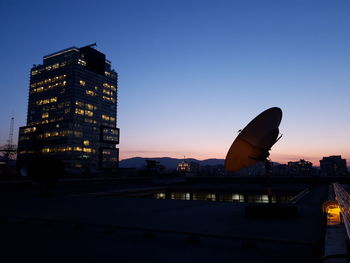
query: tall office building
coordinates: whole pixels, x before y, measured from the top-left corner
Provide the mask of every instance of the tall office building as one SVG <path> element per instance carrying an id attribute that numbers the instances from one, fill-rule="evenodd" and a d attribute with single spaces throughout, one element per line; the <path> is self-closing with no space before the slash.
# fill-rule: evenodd
<path id="1" fill-rule="evenodd" d="M 111 67 L 111 62 L 106 59 L 104 54 L 96 50 L 92 45 L 80 48 L 72 47 L 43 57 L 43 65 L 33 65 L 30 74 L 30 81 L 27 120 L 27 126 L 19 128 L 18 156 L 17 160 L 19 167 L 25 167 L 35 158 L 44 156 L 59 159 L 64 162 L 66 170 L 76 172 L 85 170 L 96 171 L 102 169 L 117 169 L 119 152 L 117 145 L 119 141 L 119 130 L 117 126 L 117 93 L 118 75 Z"/>

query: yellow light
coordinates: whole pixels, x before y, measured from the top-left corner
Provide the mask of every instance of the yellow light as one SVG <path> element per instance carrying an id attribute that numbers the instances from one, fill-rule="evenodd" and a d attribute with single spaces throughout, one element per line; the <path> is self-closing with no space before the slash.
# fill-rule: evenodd
<path id="1" fill-rule="evenodd" d="M 92 117 L 93 116 L 93 112 L 88 110 L 85 110 L 85 115 L 90 116 L 88 117 Z"/>
<path id="2" fill-rule="evenodd" d="M 36 127 L 31 127 L 29 128 L 25 128 L 24 131 L 25 135 L 27 133 L 35 132 L 36 131 Z"/>
<path id="3" fill-rule="evenodd" d="M 96 107 L 91 104 L 85 104 L 85 107 L 90 110 L 94 110 Z"/>
<path id="4" fill-rule="evenodd" d="M 323 205 L 323 209 L 327 214 L 327 225 L 336 225 L 341 223 L 340 213 L 341 211 L 339 204 L 336 203 L 336 201 L 328 201 Z"/>
<path id="5" fill-rule="evenodd" d="M 90 148 L 83 148 L 83 152 L 86 152 L 91 153 L 92 149 Z"/>
<path id="6" fill-rule="evenodd" d="M 90 90 L 86 90 L 86 94 L 91 96 L 95 96 L 95 92 L 94 92 Z"/>
<path id="7" fill-rule="evenodd" d="M 75 110 L 76 115 L 77 114 L 84 115 L 84 110 L 77 108 Z"/>
<path id="8" fill-rule="evenodd" d="M 84 140 L 83 142 L 84 146 L 89 146 L 89 140 Z"/>

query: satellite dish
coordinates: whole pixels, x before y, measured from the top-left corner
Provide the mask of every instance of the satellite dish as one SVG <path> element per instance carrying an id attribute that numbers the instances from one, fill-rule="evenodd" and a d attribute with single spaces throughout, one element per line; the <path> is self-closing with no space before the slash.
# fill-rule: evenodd
<path id="1" fill-rule="evenodd" d="M 278 128 L 282 118 L 282 110 L 277 107 L 273 107 L 266 110 L 253 119 L 238 135 L 231 146 L 227 154 L 225 161 L 225 169 L 228 171 L 237 171 L 242 168 L 252 165 L 260 161 L 264 161 L 268 158 L 270 149 L 281 137 L 279 137 L 279 130 Z"/>

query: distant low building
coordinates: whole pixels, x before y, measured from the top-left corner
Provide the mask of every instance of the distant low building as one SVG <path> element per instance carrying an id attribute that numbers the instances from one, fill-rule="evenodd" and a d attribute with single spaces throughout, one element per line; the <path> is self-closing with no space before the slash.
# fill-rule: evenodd
<path id="1" fill-rule="evenodd" d="M 287 164 L 289 175 L 294 176 L 307 176 L 312 175 L 312 170 L 313 172 L 312 166 L 313 168 L 312 163 L 303 159 L 299 159 L 301 160 L 293 162 L 288 162 L 288 166 Z"/>
<path id="2" fill-rule="evenodd" d="M 177 166 L 177 171 L 183 173 L 189 173 L 190 171 L 190 167 L 189 163 L 185 162 L 187 161 L 181 161 L 183 162 L 179 162 Z"/>
<path id="3" fill-rule="evenodd" d="M 315 176 L 318 174 L 318 170 L 314 167 L 312 163 L 303 159 L 298 160 L 300 161 L 291 161 L 286 164 L 282 164 L 274 165 L 272 168 L 272 174 L 276 176 Z"/>
<path id="4" fill-rule="evenodd" d="M 348 174 L 348 170 L 346 164 L 346 160 L 342 159 L 340 155 L 333 155 L 335 156 L 323 157 L 323 158 L 320 162 L 320 169 L 321 175 L 330 176 L 343 176 Z"/>
<path id="5" fill-rule="evenodd" d="M 179 162 L 176 169 L 178 173 L 184 173 L 194 175 L 198 175 L 200 167 L 199 162 L 193 161 L 187 162 L 189 161 L 184 160 L 180 162 Z"/>

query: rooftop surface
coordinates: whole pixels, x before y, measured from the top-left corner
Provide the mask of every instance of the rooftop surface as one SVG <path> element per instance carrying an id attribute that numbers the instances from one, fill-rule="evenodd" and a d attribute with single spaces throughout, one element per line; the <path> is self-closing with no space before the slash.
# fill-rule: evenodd
<path id="1" fill-rule="evenodd" d="M 163 200 L 119 197 L 90 194 L 74 194 L 54 195 L 47 198 L 37 197 L 31 192 L 4 192 L 0 194 L 2 202 L 0 232 L 0 238 L 3 250 L 1 257 L 10 258 L 13 263 L 35 258 L 37 262 L 71 262 L 75 261 L 100 262 L 207 262 L 319 262 L 322 256 L 325 232 L 325 216 L 322 211 L 322 203 L 326 200 L 328 193 L 328 185 L 321 185 L 310 188 L 310 192 L 297 202 L 300 216 L 294 219 L 257 219 L 244 217 L 244 204 L 203 201 Z M 122 185 L 115 188 L 131 188 L 133 185 Z"/>

